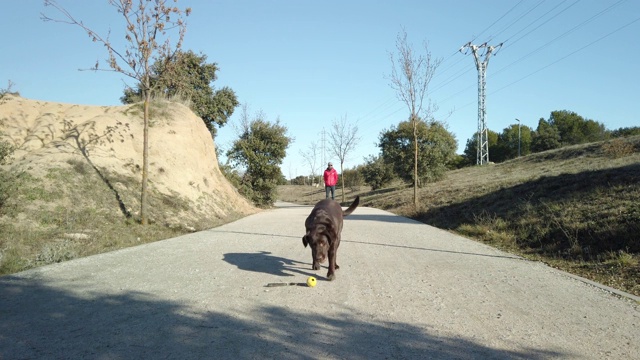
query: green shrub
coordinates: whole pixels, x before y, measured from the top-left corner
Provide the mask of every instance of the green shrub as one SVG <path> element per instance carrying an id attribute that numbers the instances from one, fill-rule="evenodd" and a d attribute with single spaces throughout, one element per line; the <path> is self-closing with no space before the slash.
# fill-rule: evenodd
<path id="1" fill-rule="evenodd" d="M 345 187 L 353 191 L 356 191 L 360 190 L 360 187 L 365 185 L 364 177 L 358 167 L 354 169 L 345 169 L 342 175 L 345 183 Z"/>
<path id="2" fill-rule="evenodd" d="M 390 183 L 395 177 L 392 167 L 384 163 L 382 157 L 369 156 L 369 157 L 365 159 L 366 163 L 361 169 L 360 173 L 361 173 L 366 184 L 372 187 L 372 190 L 376 190 L 382 188 Z"/>
<path id="3" fill-rule="evenodd" d="M 9 142 L 4 141 L 0 141 L 0 165 L 4 165 L 5 164 L 10 160 L 10 156 L 13 154 L 14 148 Z M 2 135 L 1 132 L 0 135 Z"/>

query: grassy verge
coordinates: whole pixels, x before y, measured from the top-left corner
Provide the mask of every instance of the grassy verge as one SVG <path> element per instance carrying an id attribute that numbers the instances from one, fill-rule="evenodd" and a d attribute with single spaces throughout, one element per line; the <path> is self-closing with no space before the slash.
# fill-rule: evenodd
<path id="1" fill-rule="evenodd" d="M 100 174 L 83 160 L 69 160 L 65 167 L 48 169 L 44 177 L 36 177 L 27 172 L 18 173 L 0 169 L 1 188 L 0 201 L 0 275 L 13 273 L 48 264 L 60 262 L 169 238 L 195 231 L 214 227 L 241 217 L 231 213 L 226 219 L 213 216 L 189 218 L 189 227 L 181 226 L 185 213 L 189 214 L 189 204 L 177 195 L 171 196 L 151 191 L 149 199 L 151 224 L 142 227 L 136 219 L 135 211 L 138 207 L 139 180 L 113 174 Z"/>

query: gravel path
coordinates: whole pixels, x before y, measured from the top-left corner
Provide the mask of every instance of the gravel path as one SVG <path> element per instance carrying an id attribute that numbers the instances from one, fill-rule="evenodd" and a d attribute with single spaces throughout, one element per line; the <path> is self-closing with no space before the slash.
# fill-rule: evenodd
<path id="1" fill-rule="evenodd" d="M 302 247 L 303 223 L 312 207 L 281 203 L 277 209 L 262 212 L 212 230 L 0 277 L 0 359 L 84 358 L 93 359 L 402 359 L 548 359 L 640 359 L 640 310 L 638 301 L 615 295 L 539 263 L 531 262 L 441 230 L 376 209 L 361 207 L 346 219 L 338 259 L 337 281 L 325 281 L 326 269 L 312 271 L 310 249 Z M 265 287 L 269 282 L 304 283 L 311 274 L 319 279 L 315 289 L 304 286 Z"/>

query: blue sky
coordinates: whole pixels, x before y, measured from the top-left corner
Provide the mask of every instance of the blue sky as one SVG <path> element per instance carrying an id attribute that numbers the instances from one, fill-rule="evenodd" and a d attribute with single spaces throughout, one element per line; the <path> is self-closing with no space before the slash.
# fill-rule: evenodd
<path id="1" fill-rule="evenodd" d="M 454 0 L 450 1 L 402 0 L 397 1 L 223 0 L 180 0 L 178 6 L 191 8 L 184 48 L 205 55 L 220 68 L 214 87 L 228 86 L 235 90 L 240 102 L 248 105 L 251 113 L 262 111 L 271 122 L 279 119 L 294 139 L 281 168 L 286 177 L 310 174 L 310 169 L 299 153 L 308 150 L 311 142 L 320 142 L 323 129 L 329 131 L 332 121 L 345 117 L 359 128 L 360 146 L 346 159 L 345 168 L 361 164 L 366 156 L 379 154 L 376 144 L 380 132 L 408 118 L 407 106 L 399 101 L 387 78 L 391 72 L 390 52 L 395 52 L 396 37 L 404 28 L 415 51 L 423 51 L 422 43 L 427 42 L 432 55 L 444 59 L 431 84 L 429 97 L 439 108 L 434 117 L 445 121 L 458 140 L 460 153 L 477 128 L 477 73 L 472 55 L 457 51 L 467 42 L 505 45 L 489 59 L 486 92 L 487 121 L 489 129 L 500 132 L 518 120 L 535 129 L 539 118 L 548 118 L 552 110 L 569 110 L 602 123 L 609 129 L 640 125 L 638 106 L 640 100 L 640 45 L 640 1 L 634 0 Z M 41 12 L 57 17 L 53 9 L 44 7 L 41 0 L 4 1 L 0 24 L 3 40 L 0 46 L 0 87 L 5 88 L 9 79 L 24 98 L 67 103 L 117 106 L 125 84 L 133 83 L 118 73 L 79 71 L 107 58 L 106 50 L 89 39 L 77 26 L 40 21 Z M 111 29 L 115 45 L 122 39 L 122 19 L 105 0 L 58 0 L 60 5 L 97 32 L 104 34 Z M 216 142 L 224 151 L 237 135 L 230 124 L 220 130 Z M 230 122 L 237 122 L 241 111 L 239 107 Z M 328 154 L 327 159 L 336 162 L 337 158 Z"/>

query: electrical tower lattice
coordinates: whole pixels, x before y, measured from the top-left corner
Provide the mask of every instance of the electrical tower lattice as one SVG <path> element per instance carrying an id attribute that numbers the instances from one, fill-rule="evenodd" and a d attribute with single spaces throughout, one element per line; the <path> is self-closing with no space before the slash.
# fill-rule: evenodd
<path id="1" fill-rule="evenodd" d="M 478 72 L 478 127 L 476 144 L 477 156 L 477 165 L 487 164 L 489 161 L 488 136 L 488 132 L 486 116 L 486 96 L 485 92 L 486 80 L 486 71 L 489 59 L 492 53 L 501 47 L 502 43 L 496 46 L 490 46 L 485 43 L 478 45 L 474 45 L 470 42 L 461 47 L 460 52 L 471 49 Z"/>

